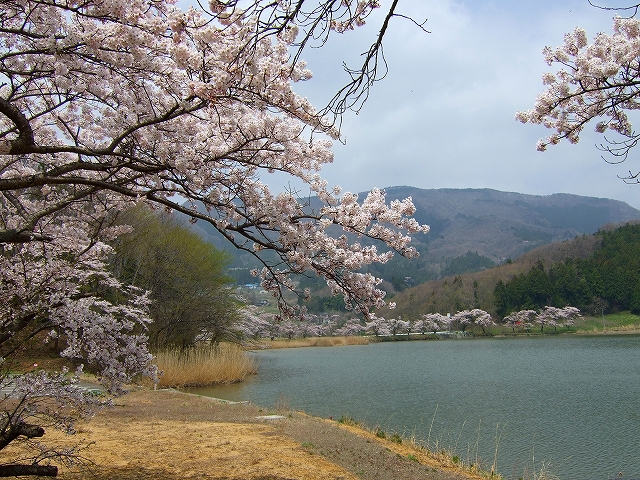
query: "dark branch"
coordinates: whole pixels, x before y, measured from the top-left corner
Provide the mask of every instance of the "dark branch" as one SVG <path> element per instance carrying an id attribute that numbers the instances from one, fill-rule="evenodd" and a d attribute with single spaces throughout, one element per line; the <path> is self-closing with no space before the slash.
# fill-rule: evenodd
<path id="1" fill-rule="evenodd" d="M 637 4 L 625 7 L 607 7 L 596 4 L 592 0 L 588 0 L 591 6 L 602 10 L 613 11 L 622 11 L 626 12 L 629 11 L 633 11 L 629 18 L 636 16 L 640 8 L 640 4 Z"/>
<path id="2" fill-rule="evenodd" d="M 0 243 L 25 243 L 38 240 L 41 241 L 50 241 L 53 239 L 51 237 L 39 235 L 35 233 L 27 231 L 20 231 L 13 229 L 9 230 L 0 230 Z"/>
<path id="3" fill-rule="evenodd" d="M 0 152 L 1 153 L 15 154 L 21 152 L 22 150 L 35 145 L 34 134 L 29 122 L 19 109 L 12 104 L 0 96 L 0 112 L 12 121 L 16 127 L 19 133 L 18 138 L 10 143 L 10 146 L 8 152 Z"/>
<path id="4" fill-rule="evenodd" d="M 0 450 L 4 449 L 7 445 L 20 436 L 24 436 L 28 438 L 35 438 L 44 436 L 45 432 L 44 428 L 37 425 L 29 424 L 22 421 L 2 428 L 0 435 Z"/>

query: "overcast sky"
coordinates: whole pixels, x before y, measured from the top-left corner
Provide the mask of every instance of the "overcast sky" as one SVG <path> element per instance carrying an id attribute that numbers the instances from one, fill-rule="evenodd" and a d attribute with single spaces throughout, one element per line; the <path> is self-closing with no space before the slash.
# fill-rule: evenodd
<path id="1" fill-rule="evenodd" d="M 640 210 L 640 186 L 627 185 L 617 177 L 633 169 L 640 170 L 640 159 L 615 166 L 603 161 L 595 145 L 603 139 L 590 128 L 577 146 L 564 142 L 542 153 L 535 150 L 536 141 L 550 133 L 542 127 L 522 124 L 514 120 L 515 111 L 532 108 L 536 97 L 543 89 L 541 75 L 550 69 L 544 61 L 541 52 L 544 46 L 561 46 L 563 35 L 578 26 L 585 28 L 590 39 L 598 32 L 611 33 L 613 12 L 597 10 L 584 0 L 400 0 L 398 12 L 418 20 L 428 19 L 425 26 L 431 33 L 427 34 L 406 20 L 394 18 L 385 41 L 385 52 L 389 67 L 388 77 L 375 85 L 370 98 L 358 116 L 350 112 L 344 116 L 342 130 L 345 145 L 335 143 L 335 162 L 320 173 L 332 185 L 340 185 L 345 190 L 358 192 L 377 187 L 405 185 L 423 188 L 484 188 L 540 195 L 568 193 L 622 200 Z M 351 32 L 322 48 L 303 54 L 315 77 L 296 89 L 321 107 L 345 80 L 340 66 L 343 59 L 353 65 L 377 33 L 382 18 L 378 14 L 361 31 Z M 382 0 L 382 9 L 391 2 Z M 639 146 L 634 157 L 640 156 Z"/>

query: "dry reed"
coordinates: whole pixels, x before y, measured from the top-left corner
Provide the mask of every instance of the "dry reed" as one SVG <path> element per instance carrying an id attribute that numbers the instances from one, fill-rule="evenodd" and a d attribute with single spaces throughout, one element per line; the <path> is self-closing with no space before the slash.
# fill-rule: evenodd
<path id="1" fill-rule="evenodd" d="M 182 352 L 177 349 L 158 352 L 154 361 L 162 373 L 158 387 L 168 387 L 205 386 L 209 385 L 235 383 L 244 380 L 248 375 L 257 373 L 257 369 L 254 359 L 241 347 L 234 344 L 222 343 L 217 346 L 201 346 Z"/>
<path id="2" fill-rule="evenodd" d="M 266 347 L 275 349 L 284 348 L 317 347 L 345 346 L 347 345 L 368 345 L 370 341 L 369 337 L 359 336 L 338 336 L 334 337 L 313 337 L 302 339 L 294 339 L 290 340 L 286 339 L 271 340 L 273 341 L 266 340 L 261 343 Z"/>

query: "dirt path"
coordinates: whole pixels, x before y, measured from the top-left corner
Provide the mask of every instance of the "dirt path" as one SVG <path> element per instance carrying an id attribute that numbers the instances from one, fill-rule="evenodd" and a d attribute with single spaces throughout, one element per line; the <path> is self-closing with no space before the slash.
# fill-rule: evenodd
<path id="1" fill-rule="evenodd" d="M 206 398 L 169 391 L 152 391 L 144 390 L 131 393 L 119 399 L 116 408 L 101 412 L 89 422 L 82 424 L 75 436 L 62 439 L 73 444 L 95 442 L 83 455 L 91 462 L 79 473 L 62 468 L 59 478 L 72 480 L 93 478 L 140 479 L 293 480 L 297 479 L 316 480 L 395 479 L 464 480 L 484 478 L 463 472 L 418 450 L 378 438 L 362 430 L 295 412 L 285 413 L 281 419 L 269 420 L 256 418 L 270 413 L 248 404 L 225 404 Z M 52 440 L 53 433 L 48 432 L 44 439 Z"/>

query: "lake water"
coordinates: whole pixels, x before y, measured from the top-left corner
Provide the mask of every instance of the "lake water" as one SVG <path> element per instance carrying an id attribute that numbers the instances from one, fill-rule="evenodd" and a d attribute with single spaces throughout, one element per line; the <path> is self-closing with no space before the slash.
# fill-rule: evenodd
<path id="1" fill-rule="evenodd" d="M 379 426 L 388 432 L 394 431 L 427 444 L 452 451 L 468 464 L 481 460 L 481 465 L 488 469 L 495 462 L 497 471 L 510 480 L 525 476 L 544 466 L 563 480 L 607 480 L 623 472 L 622 480 L 640 480 L 640 336 L 612 336 L 590 337 L 564 335 L 550 337 L 398 342 L 379 343 L 362 346 L 288 349 L 257 352 L 259 374 L 243 384 L 197 390 L 202 394 L 233 400 L 247 400 L 270 408 L 285 399 L 291 407 L 317 416 L 338 418 L 345 416 L 359 420 L 371 427 Z"/>

